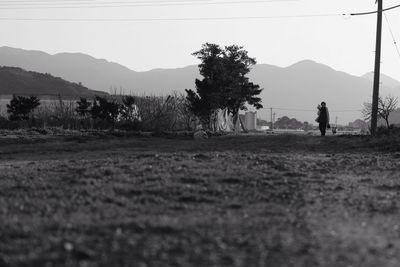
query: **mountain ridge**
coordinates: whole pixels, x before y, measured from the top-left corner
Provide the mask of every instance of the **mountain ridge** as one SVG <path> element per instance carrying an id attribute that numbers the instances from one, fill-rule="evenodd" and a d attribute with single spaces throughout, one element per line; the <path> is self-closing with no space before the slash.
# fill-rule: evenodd
<path id="1" fill-rule="evenodd" d="M 391 77 L 384 74 L 381 74 L 380 77 L 380 83 L 386 86 L 391 88 L 395 88 L 400 90 L 400 81 L 397 80 Z M 360 77 L 362 77 L 365 78 L 371 81 L 373 81 L 374 77 L 374 73 L 373 72 L 369 72 Z"/>
<path id="2" fill-rule="evenodd" d="M 73 98 L 82 97 L 91 97 L 95 95 L 103 95 L 106 93 L 91 90 L 79 84 L 69 82 L 58 77 L 55 77 L 47 73 L 42 73 L 31 71 L 27 71 L 18 67 L 0 67 L 0 95 L 15 95 L 58 96 Z"/>

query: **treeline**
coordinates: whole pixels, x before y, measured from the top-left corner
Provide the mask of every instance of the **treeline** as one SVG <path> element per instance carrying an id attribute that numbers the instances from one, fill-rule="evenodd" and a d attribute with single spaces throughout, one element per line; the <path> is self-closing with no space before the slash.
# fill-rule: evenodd
<path id="1" fill-rule="evenodd" d="M 139 131 L 179 131 L 192 130 L 195 128 L 196 120 L 195 116 L 190 112 L 187 101 L 185 96 L 176 94 L 164 97 L 152 96 L 112 96 L 108 97 L 96 96 L 91 99 L 82 97 L 78 100 L 63 100 L 61 95 L 58 100 L 50 101 L 42 101 L 37 97 L 33 96 L 29 97 L 14 95 L 7 106 L 7 116 L 0 116 L 0 129 L 14 129 L 28 127 L 61 127 L 65 129 L 115 129 Z"/>

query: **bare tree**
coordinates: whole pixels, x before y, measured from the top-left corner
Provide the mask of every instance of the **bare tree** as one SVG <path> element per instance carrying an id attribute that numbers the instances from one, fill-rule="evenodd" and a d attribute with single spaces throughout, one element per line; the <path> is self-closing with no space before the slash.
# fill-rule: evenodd
<path id="1" fill-rule="evenodd" d="M 384 99 L 381 97 L 379 97 L 378 102 L 378 119 L 380 118 L 384 120 L 385 120 L 388 129 L 390 125 L 389 120 L 390 113 L 391 113 L 397 109 L 398 99 L 398 98 L 391 95 L 388 95 L 390 96 L 386 96 Z M 370 120 L 371 118 L 372 108 L 372 104 L 370 103 L 364 103 L 364 107 L 362 111 L 363 116 L 365 120 Z"/>

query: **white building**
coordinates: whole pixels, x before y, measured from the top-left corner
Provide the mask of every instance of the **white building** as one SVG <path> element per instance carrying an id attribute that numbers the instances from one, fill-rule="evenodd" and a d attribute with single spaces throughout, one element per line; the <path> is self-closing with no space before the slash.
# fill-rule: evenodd
<path id="1" fill-rule="evenodd" d="M 249 111 L 245 112 L 245 127 L 246 129 L 251 131 L 252 130 L 256 130 L 257 126 L 257 113 L 256 111 L 252 112 L 253 111 Z"/>

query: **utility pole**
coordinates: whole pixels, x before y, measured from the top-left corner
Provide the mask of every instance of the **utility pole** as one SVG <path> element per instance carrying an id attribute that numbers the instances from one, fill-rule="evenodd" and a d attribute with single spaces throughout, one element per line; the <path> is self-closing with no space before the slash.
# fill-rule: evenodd
<path id="1" fill-rule="evenodd" d="M 273 116 L 273 123 L 275 123 L 276 117 L 276 113 L 274 111 Z"/>
<path id="2" fill-rule="evenodd" d="M 380 83 L 380 74 L 381 54 L 381 50 L 382 28 L 382 22 L 383 4 L 383 0 L 376 0 L 377 3 L 378 1 L 377 23 L 376 43 L 375 56 L 375 67 L 374 74 L 373 95 L 372 99 L 371 122 L 371 134 L 375 136 L 377 126 L 378 110 L 379 89 Z"/>
<path id="3" fill-rule="evenodd" d="M 270 111 L 271 126 L 271 130 L 273 130 L 273 109 L 271 106 Z"/>

